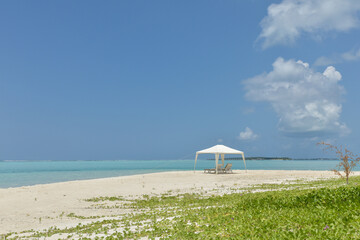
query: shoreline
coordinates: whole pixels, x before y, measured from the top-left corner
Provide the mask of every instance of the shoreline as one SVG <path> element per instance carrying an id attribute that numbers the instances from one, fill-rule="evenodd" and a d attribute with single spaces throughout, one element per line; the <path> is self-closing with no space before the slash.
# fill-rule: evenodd
<path id="1" fill-rule="evenodd" d="M 53 161 L 43 162 L 39 161 L 29 162 L 0 162 L 0 189 L 13 188 L 25 186 L 31 186 L 39 184 L 46 184 L 69 181 L 83 180 L 124 176 L 135 175 L 149 173 L 175 171 L 193 171 L 194 164 L 194 160 L 162 160 L 150 161 L 146 160 L 132 161 L 123 160 L 115 161 L 85 161 L 81 160 L 65 162 L 63 161 Z M 257 170 L 314 170 L 325 171 L 331 169 L 336 168 L 337 161 L 323 160 L 319 161 L 297 160 L 248 160 L 248 169 Z M 215 163 L 207 160 L 199 160 L 195 169 L 200 170 L 213 167 Z M 231 161 L 233 169 L 244 170 L 244 166 L 243 161 Z"/>
<path id="2" fill-rule="evenodd" d="M 96 221 L 100 219 L 81 219 L 67 216 L 72 214 L 89 217 L 94 216 L 110 216 L 126 214 L 129 210 L 120 208 L 100 209 L 92 209 L 93 203 L 84 200 L 99 197 L 121 196 L 126 199 L 138 198 L 144 195 L 158 195 L 171 192 L 173 194 L 193 193 L 208 194 L 229 194 L 235 188 L 246 188 L 257 184 L 276 183 L 281 183 L 285 181 L 306 180 L 315 180 L 321 178 L 327 178 L 338 177 L 332 171 L 294 170 L 234 170 L 234 174 L 205 174 L 201 171 L 176 171 L 149 173 L 136 175 L 73 181 L 0 189 L 0 234 L 5 234 L 11 232 L 18 232 L 31 229 L 39 230 L 53 226 L 62 227 L 71 226 L 92 221 Z M 360 175 L 359 171 L 353 175 Z"/>
<path id="3" fill-rule="evenodd" d="M 170 170 L 171 171 L 163 171 L 144 173 L 138 173 L 129 175 L 125 175 L 110 177 L 103 177 L 88 179 L 82 179 L 63 181 L 57 182 L 43 183 L 39 183 L 30 185 L 26 185 L 14 187 L 0 187 L 0 193 L 1 191 L 2 190 L 17 189 L 32 188 L 30 187 L 45 186 L 50 185 L 76 182 L 89 181 L 95 181 L 107 179 L 113 179 L 130 177 L 143 176 L 155 174 L 168 173 L 175 173 L 173 172 L 182 173 L 193 173 L 194 171 L 194 170 Z M 246 173 L 247 172 L 265 171 L 266 172 L 278 171 L 281 172 L 281 171 L 292 172 L 333 172 L 330 170 L 241 170 L 235 169 L 237 170 L 233 170 L 233 173 L 238 174 L 242 172 Z M 203 170 L 196 170 L 194 172 L 198 172 L 203 173 Z M 223 175 L 230 175 L 228 174 L 220 174 L 219 172 L 218 176 Z M 360 171 L 353 171 L 353 173 L 359 172 L 359 176 L 360 175 Z M 217 175 L 215 174 L 211 174 L 207 173 L 206 175 Z"/>

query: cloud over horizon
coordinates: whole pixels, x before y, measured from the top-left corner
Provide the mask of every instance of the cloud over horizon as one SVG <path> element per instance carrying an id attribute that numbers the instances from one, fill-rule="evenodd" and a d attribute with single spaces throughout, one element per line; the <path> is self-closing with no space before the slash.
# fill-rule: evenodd
<path id="1" fill-rule="evenodd" d="M 246 90 L 246 98 L 251 101 L 262 101 L 270 103 L 277 114 L 279 118 L 278 129 L 286 135 L 296 137 L 310 137 L 336 134 L 341 135 L 349 134 L 349 130 L 345 124 L 340 122 L 340 116 L 342 109 L 341 98 L 345 91 L 343 87 L 339 83 L 342 77 L 340 73 L 332 66 L 327 67 L 323 73 L 314 71 L 310 68 L 308 63 L 292 60 L 287 61 L 280 57 L 273 62 L 273 69 L 271 72 L 258 75 L 243 82 Z"/>
<path id="2" fill-rule="evenodd" d="M 313 37 L 317 38 L 323 34 L 330 31 L 345 32 L 349 30 L 360 26 L 360 22 L 358 14 L 360 10 L 360 0 L 306 0 L 284 0 L 278 4 L 271 4 L 268 8 L 268 14 L 260 23 L 262 30 L 257 40 L 263 40 L 262 47 L 265 48 L 278 44 L 292 44 L 304 33 L 309 34 Z"/>
<path id="3" fill-rule="evenodd" d="M 249 127 L 246 127 L 244 131 L 239 134 L 238 138 L 241 140 L 254 140 L 259 136 L 253 132 Z"/>

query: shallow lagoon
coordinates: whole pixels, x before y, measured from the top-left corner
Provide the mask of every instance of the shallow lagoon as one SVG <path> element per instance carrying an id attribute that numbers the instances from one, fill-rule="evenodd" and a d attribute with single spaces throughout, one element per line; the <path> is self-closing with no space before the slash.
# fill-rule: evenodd
<path id="1" fill-rule="evenodd" d="M 4 161 L 0 162 L 0 188 L 16 187 L 39 184 L 78 180 L 101 178 L 150 173 L 168 171 L 191 171 L 194 167 L 194 160 L 117 160 L 113 161 L 105 160 L 100 161 Z M 334 160 L 246 160 L 247 169 L 256 170 L 329 170 L 335 168 L 339 161 Z M 208 160 L 198 160 L 196 168 L 198 170 L 214 167 L 214 161 Z M 244 169 L 243 161 L 237 160 L 226 160 L 226 163 L 233 163 L 233 169 Z"/>

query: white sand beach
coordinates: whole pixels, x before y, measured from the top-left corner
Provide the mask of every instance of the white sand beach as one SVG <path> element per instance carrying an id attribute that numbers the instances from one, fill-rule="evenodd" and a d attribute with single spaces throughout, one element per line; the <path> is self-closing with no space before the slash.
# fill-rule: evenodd
<path id="1" fill-rule="evenodd" d="M 55 226 L 59 227 L 74 226 L 79 223 L 83 223 L 96 220 L 73 218 L 67 215 L 72 214 L 83 216 L 112 216 L 126 213 L 129 210 L 118 208 L 97 208 L 91 207 L 95 203 L 85 201 L 85 199 L 108 196 L 122 196 L 125 198 L 135 198 L 145 194 L 150 195 L 162 194 L 170 191 L 175 194 L 180 193 L 203 193 L 208 192 L 212 194 L 223 194 L 230 193 L 232 189 L 236 188 L 249 187 L 256 184 L 269 183 L 279 183 L 289 180 L 305 179 L 310 180 L 322 178 L 336 177 L 333 172 L 327 171 L 302 171 L 270 170 L 237 170 L 232 174 L 205 174 L 201 171 L 195 171 L 167 172 L 99 179 L 66 182 L 31 186 L 5 189 L 0 189 L 0 234 L 12 232 L 18 232 L 31 229 L 39 230 Z M 357 176 L 360 172 L 355 173 Z"/>

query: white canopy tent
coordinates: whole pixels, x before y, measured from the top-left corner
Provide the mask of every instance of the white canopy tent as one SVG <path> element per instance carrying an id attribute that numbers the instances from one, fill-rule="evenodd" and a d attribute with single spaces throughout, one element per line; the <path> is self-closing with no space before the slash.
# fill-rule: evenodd
<path id="1" fill-rule="evenodd" d="M 222 164 L 223 166 L 224 164 L 225 154 L 241 154 L 244 162 L 245 168 L 246 170 L 246 164 L 244 154 L 243 152 L 223 145 L 215 145 L 215 146 L 199 151 L 196 152 L 195 163 L 194 167 L 194 171 L 195 171 L 197 159 L 199 154 L 215 154 L 215 159 L 216 167 L 215 169 L 217 175 L 218 171 L 218 164 L 219 156 L 221 156 Z"/>

